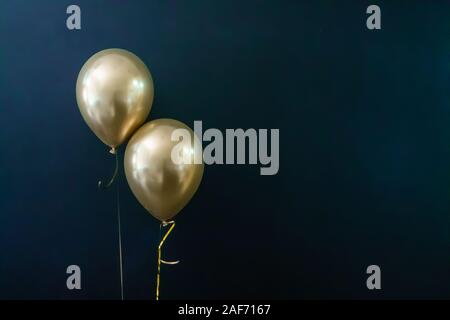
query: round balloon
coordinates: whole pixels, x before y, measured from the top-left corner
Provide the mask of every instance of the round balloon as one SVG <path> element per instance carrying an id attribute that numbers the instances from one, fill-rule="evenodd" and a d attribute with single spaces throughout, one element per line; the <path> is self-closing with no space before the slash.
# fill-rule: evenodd
<path id="1" fill-rule="evenodd" d="M 125 174 L 129 185 L 133 193 L 141 204 L 156 218 L 162 221 L 169 221 L 190 201 L 197 189 L 203 176 L 204 166 L 202 159 L 202 149 L 200 140 L 189 127 L 178 121 L 170 119 L 157 119 L 149 122 L 140 128 L 131 138 L 126 148 L 124 160 Z"/>
<path id="2" fill-rule="evenodd" d="M 76 95 L 78 106 L 83 118 L 90 128 L 102 142 L 111 147 L 113 151 L 129 137 L 146 120 L 152 105 L 154 94 L 153 80 L 147 67 L 137 56 L 130 52 L 122 49 L 107 49 L 94 54 L 83 66 L 78 76 L 76 87 Z"/>

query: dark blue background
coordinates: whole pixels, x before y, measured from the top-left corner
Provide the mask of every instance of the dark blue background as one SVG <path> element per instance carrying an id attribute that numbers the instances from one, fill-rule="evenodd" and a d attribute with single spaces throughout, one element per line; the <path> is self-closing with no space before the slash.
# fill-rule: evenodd
<path id="1" fill-rule="evenodd" d="M 178 225 L 164 249 L 165 258 L 182 260 L 178 266 L 163 266 L 161 298 L 450 298 L 450 3 L 446 1 L 377 1 L 382 10 L 382 31 L 368 31 L 365 25 L 367 1 L 98 1 L 2 0 L 0 6 L 0 147 L 0 298 L 116 299 L 120 297 L 114 188 L 103 193 L 96 188 L 97 179 L 111 174 L 114 159 L 84 123 L 76 105 L 75 84 L 80 67 L 96 51 L 117 46 L 134 52 L 150 67 L 155 83 L 155 101 L 149 118 L 171 117 L 192 125 L 194 120 L 202 120 L 205 128 L 280 128 L 280 170 L 277 176 L 260 176 L 258 166 L 208 166 L 198 193 L 177 218 Z M 124 245 L 125 299 L 154 299 L 158 223 L 136 202 L 122 174 L 120 184 Z M 365 268 L 372 263 L 382 266 L 382 291 L 367 291 Z M 65 268 L 72 263 L 82 268 L 82 291 L 67 291 Z M 66 27 L 66 7 L 78 3 L 82 11 L 82 31 L 69 31 Z"/>

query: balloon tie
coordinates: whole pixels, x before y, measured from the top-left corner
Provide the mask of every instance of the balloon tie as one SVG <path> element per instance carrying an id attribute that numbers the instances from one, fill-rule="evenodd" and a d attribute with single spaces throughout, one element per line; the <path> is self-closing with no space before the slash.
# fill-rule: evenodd
<path id="1" fill-rule="evenodd" d="M 115 155 L 115 169 L 113 175 L 110 179 L 109 182 L 105 183 L 103 180 L 99 180 L 98 183 L 98 188 L 101 189 L 106 189 L 110 187 L 112 185 L 116 178 L 118 173 L 118 162 L 119 164 L 118 158 L 118 154 L 115 148 L 112 148 L 110 152 Z"/>
<path id="2" fill-rule="evenodd" d="M 160 278 L 161 263 L 170 265 L 174 265 L 179 263 L 180 261 L 179 260 L 175 261 L 166 261 L 162 259 L 161 260 L 161 255 L 162 247 L 165 241 L 174 228 L 175 226 L 175 221 L 167 221 L 169 222 L 162 221 L 160 225 L 160 242 L 158 248 L 158 262 L 157 273 L 156 294 L 156 300 L 159 300 L 159 296 Z M 162 227 L 166 227 L 167 225 L 171 225 L 169 229 L 164 235 L 162 239 L 161 238 L 161 230 Z"/>

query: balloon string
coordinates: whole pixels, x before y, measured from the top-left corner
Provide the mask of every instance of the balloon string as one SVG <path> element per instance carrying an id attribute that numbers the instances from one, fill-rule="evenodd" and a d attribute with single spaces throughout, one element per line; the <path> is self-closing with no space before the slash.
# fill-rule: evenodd
<path id="1" fill-rule="evenodd" d="M 120 297 L 123 301 L 123 271 L 122 248 L 122 226 L 120 216 L 120 201 L 119 184 L 117 184 L 116 192 L 117 204 L 117 226 L 118 226 L 117 230 L 119 245 L 119 256 L 120 278 Z M 104 181 L 100 180 L 98 181 L 98 185 L 99 189 L 106 189 L 110 187 L 116 179 L 119 172 L 119 154 L 115 148 L 111 148 L 110 153 L 114 154 L 116 161 L 116 166 L 113 175 L 107 184 L 105 185 Z"/>
<path id="2" fill-rule="evenodd" d="M 106 181 L 100 180 L 98 182 L 98 187 L 101 189 L 106 189 L 110 187 L 112 185 L 116 178 L 118 174 L 119 161 L 118 160 L 118 153 L 116 149 L 112 148 L 110 152 L 115 155 L 115 169 L 113 175 L 107 183 L 104 182 Z"/>
<path id="3" fill-rule="evenodd" d="M 179 259 L 178 261 L 166 261 L 162 259 L 161 258 L 162 247 L 165 241 L 174 228 L 175 226 L 175 221 L 163 222 L 165 221 L 163 221 L 160 226 L 160 242 L 158 248 L 158 262 L 157 271 L 156 292 L 156 300 L 160 300 L 159 299 L 160 277 L 161 263 L 166 264 L 174 265 L 179 263 Z M 166 226 L 170 224 L 171 225 L 169 229 L 165 234 L 161 240 L 161 228 Z"/>
<path id="4" fill-rule="evenodd" d="M 119 255 L 120 275 L 121 295 L 121 300 L 124 300 L 123 279 L 123 267 L 122 250 L 122 246 L 121 225 L 121 218 L 120 205 L 120 201 L 119 184 L 117 184 L 117 212 L 118 232 L 119 251 Z"/>
<path id="5" fill-rule="evenodd" d="M 116 193 L 117 203 L 117 213 L 118 233 L 119 255 L 120 278 L 121 296 L 121 300 L 124 300 L 123 279 L 123 268 L 122 247 L 121 224 L 120 200 L 119 184 L 117 184 Z M 110 180 L 106 185 L 103 180 L 98 181 L 98 187 L 101 189 L 106 189 L 110 187 L 118 176 L 119 166 L 118 152 L 114 147 L 109 152 L 115 155 L 115 169 L 113 175 Z"/>

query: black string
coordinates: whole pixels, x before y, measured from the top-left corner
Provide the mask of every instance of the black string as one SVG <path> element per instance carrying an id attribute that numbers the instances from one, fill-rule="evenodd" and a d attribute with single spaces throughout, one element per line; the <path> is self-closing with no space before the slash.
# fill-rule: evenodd
<path id="1" fill-rule="evenodd" d="M 106 184 L 103 180 L 99 180 L 98 183 L 98 187 L 101 189 L 106 189 L 110 187 L 112 185 L 116 178 L 118 174 L 119 163 L 118 156 L 118 150 L 115 150 L 115 167 L 113 175 L 107 183 Z"/>
<path id="2" fill-rule="evenodd" d="M 117 183 L 117 212 L 118 232 L 119 251 L 119 255 L 120 275 L 121 295 L 121 300 L 124 300 L 123 281 L 123 269 L 122 250 L 122 246 L 121 225 L 121 219 L 120 204 L 120 200 L 119 183 Z"/>
<path id="3" fill-rule="evenodd" d="M 120 188 L 119 183 L 116 183 L 116 195 L 117 203 L 116 201 L 117 211 L 118 234 L 119 254 L 120 281 L 121 295 L 121 300 L 124 300 L 123 283 L 123 270 L 122 247 L 121 224 L 120 199 Z M 119 157 L 118 153 L 119 151 L 113 148 L 112 150 L 115 156 L 115 167 L 113 175 L 107 183 L 101 180 L 98 181 L 98 185 L 99 189 L 106 189 L 110 187 L 115 181 L 118 176 L 119 170 Z"/>

